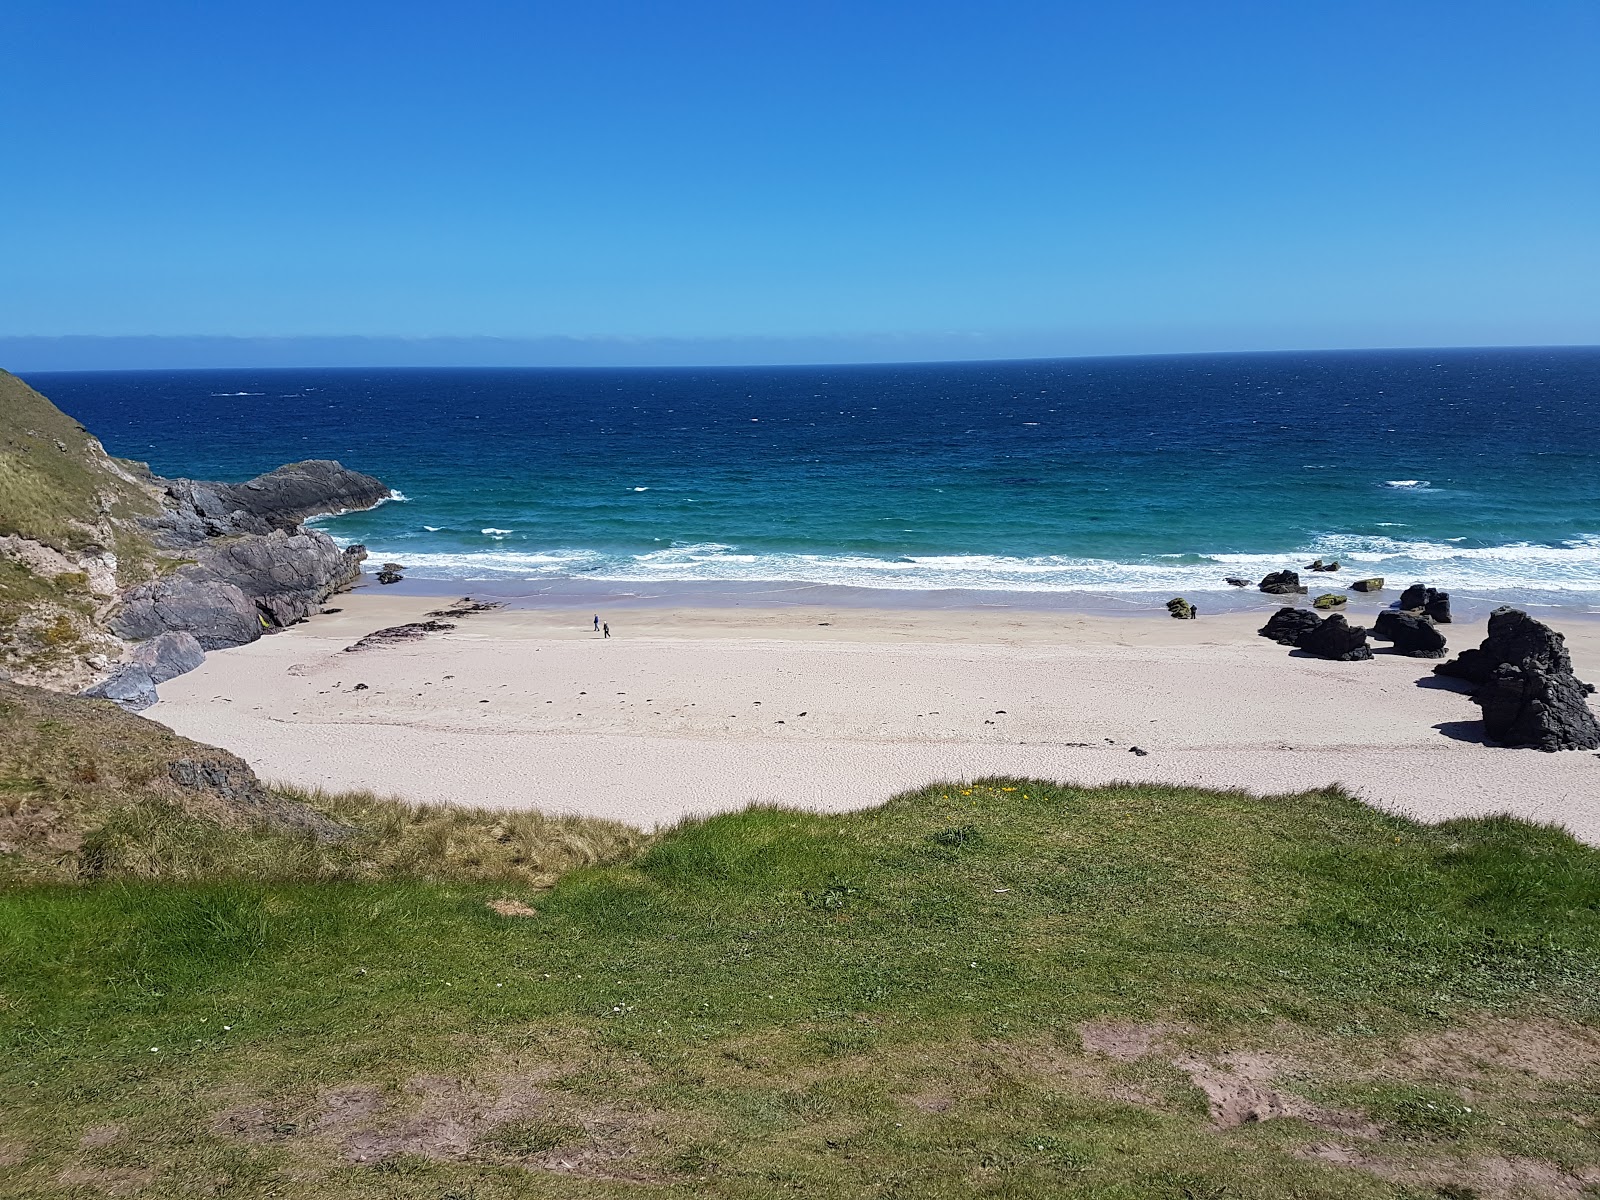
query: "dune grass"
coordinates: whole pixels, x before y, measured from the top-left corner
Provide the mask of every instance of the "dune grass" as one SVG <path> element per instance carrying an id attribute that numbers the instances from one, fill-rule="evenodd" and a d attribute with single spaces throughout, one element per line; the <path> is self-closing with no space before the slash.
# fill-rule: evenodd
<path id="1" fill-rule="evenodd" d="M 80 1194 L 468 1198 L 525 1196 L 1252 1197 L 1577 1196 L 1600 1172 L 1600 855 L 1559 832 L 1501 818 L 1428 827 L 1378 813 L 1333 790 L 1280 798 L 1156 787 L 1077 789 L 1011 779 L 905 795 L 879 810 L 832 818 L 763 809 L 684 824 L 624 863 L 573 870 L 549 890 L 500 882 L 136 882 L 15 888 L 0 894 L 1 1195 L 54 1197 Z M 1228 1126 L 1201 1088 L 1257 1092 L 1292 1115 Z"/>

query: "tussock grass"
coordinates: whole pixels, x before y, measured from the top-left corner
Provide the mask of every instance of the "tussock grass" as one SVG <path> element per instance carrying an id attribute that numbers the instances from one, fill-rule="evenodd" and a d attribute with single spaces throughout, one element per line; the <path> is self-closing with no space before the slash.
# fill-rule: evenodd
<path id="1" fill-rule="evenodd" d="M 130 1195 L 474 1196 L 963 1197 L 1377 1197 L 1578 1195 L 1600 1164 L 1600 854 L 1556 830 L 1501 818 L 1428 827 L 1373 811 L 1334 789 L 1276 798 L 1166 787 L 1075 788 L 1002 778 L 908 794 L 878 810 L 826 817 L 764 808 L 680 825 L 623 862 L 572 870 L 545 893 L 491 881 L 137 882 L 0 891 L 1 1147 L 0 1195 L 59 1196 L 116 1185 Z M 1197 1063 L 1231 1078 L 1235 1062 L 1256 1063 L 1260 1087 L 1340 1113 L 1216 1127 L 1194 1081 Z M 482 853 L 477 833 L 426 816 L 400 817 L 365 799 L 387 839 L 431 845 L 421 863 Z M 1150 1050 L 1122 1061 L 1084 1049 L 1078 1030 L 1089 1021 L 1150 1027 Z M 519 897 L 536 915 L 500 916 L 490 903 Z"/>
<path id="2" fill-rule="evenodd" d="M 410 804 L 365 793 L 336 794 L 260 788 L 244 764 L 232 755 L 186 740 L 156 723 L 123 713 L 108 702 L 90 702 L 37 689 L 0 684 L 0 882 L 92 881 L 114 879 L 212 880 L 225 878 L 283 881 L 396 878 L 546 886 L 567 870 L 617 861 L 635 852 L 646 839 L 630 826 L 584 818 Z M 178 785 L 171 765 L 181 760 L 217 765 L 229 774 L 233 797 Z"/>

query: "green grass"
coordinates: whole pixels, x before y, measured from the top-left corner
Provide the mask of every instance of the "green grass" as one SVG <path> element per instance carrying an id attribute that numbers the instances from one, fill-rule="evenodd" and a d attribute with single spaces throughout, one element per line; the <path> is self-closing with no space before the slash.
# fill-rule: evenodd
<path id="1" fill-rule="evenodd" d="M 1395 1197 L 1510 1194 L 1493 1179 L 1574 1180 L 1600 1168 L 1600 855 L 1558 832 L 1504 819 L 1422 826 L 1380 814 L 1334 791 L 1279 798 L 1152 787 L 1085 789 L 1002 780 L 908 794 L 880 810 L 833 818 L 762 809 L 688 824 L 654 840 L 630 863 L 574 870 L 552 889 L 454 880 L 133 882 L 15 888 L 0 894 L 1 1195 L 62 1196 L 115 1189 L 147 1195 L 464 1197 L 694 1195 L 737 1197 Z M 1214 1129 L 1186 1063 L 1225 1065 L 1236 1050 L 1271 1055 L 1270 1086 L 1381 1128 L 1374 1139 L 1293 1117 Z M 1082 1048 L 1080 1024 L 1103 1018 L 1161 1025 L 1167 1041 L 1125 1063 Z M 1564 1051 L 1532 1065 L 1493 1048 L 1559 1039 Z M 1330 1165 L 1307 1154 L 1335 1142 L 1373 1168 Z M 502 917 L 488 904 L 511 898 L 538 913 Z"/>

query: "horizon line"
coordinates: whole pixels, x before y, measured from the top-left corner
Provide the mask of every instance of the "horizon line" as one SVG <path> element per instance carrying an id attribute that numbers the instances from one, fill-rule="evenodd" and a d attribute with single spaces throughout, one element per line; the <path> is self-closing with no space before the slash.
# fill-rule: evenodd
<path id="1" fill-rule="evenodd" d="M 72 335 L 0 336 L 0 368 L 16 374 L 47 374 L 230 370 L 430 370 L 515 369 L 536 370 L 810 368 L 1070 361 L 1075 360 L 1260 355 L 1600 349 L 1600 342 L 1528 341 L 1393 342 L 1254 346 L 1209 345 L 1164 349 L 1107 346 L 1050 352 L 1027 337 L 1001 338 L 990 335 L 889 335 L 782 338 L 757 336 L 655 338 L 609 335 L 524 338 L 493 335 Z M 392 351 L 387 361 L 367 357 L 367 353 L 381 347 Z M 950 340 L 964 341 L 978 354 L 963 356 Z M 714 357 L 684 357 L 714 347 L 724 352 Z M 593 351 L 610 351 L 606 361 L 594 361 Z M 416 355 L 431 349 L 438 355 L 433 361 Z M 991 342 L 989 354 L 970 342 Z M 902 357 L 892 354 L 896 347 L 911 351 Z"/>

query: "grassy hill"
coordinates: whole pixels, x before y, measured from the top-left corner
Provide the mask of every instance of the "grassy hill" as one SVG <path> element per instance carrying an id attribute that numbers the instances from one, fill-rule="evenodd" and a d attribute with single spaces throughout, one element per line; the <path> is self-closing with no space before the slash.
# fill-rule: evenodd
<path id="1" fill-rule="evenodd" d="M 100 648 L 94 618 L 105 609 L 116 586 L 142 581 L 158 568 L 158 559 L 136 520 L 156 510 L 151 487 L 141 479 L 141 467 L 113 460 L 84 428 L 15 376 L 0 370 L 0 667 L 31 679 L 49 679 L 57 673 L 70 682 L 83 659 Z"/>
<path id="2" fill-rule="evenodd" d="M 830 818 L 762 809 L 683 825 L 612 864 L 572 870 L 550 889 L 454 874 L 436 858 L 433 880 L 223 879 L 22 887 L 0 892 L 1 1196 L 88 1194 L 456 1198 L 684 1195 L 734 1197 L 1580 1197 L 1600 1182 L 1600 855 L 1563 834 L 1505 819 L 1423 826 L 1378 813 L 1333 790 L 1279 798 L 1155 787 L 1084 789 L 996 779 L 904 795 L 880 810 Z"/>

